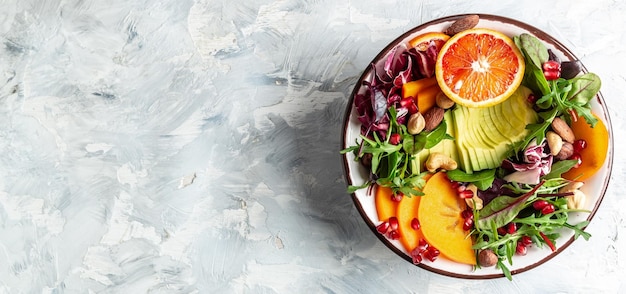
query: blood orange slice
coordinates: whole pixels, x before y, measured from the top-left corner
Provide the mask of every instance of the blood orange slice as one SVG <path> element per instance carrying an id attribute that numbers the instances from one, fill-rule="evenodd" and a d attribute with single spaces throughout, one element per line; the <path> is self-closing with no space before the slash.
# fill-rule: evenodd
<path id="1" fill-rule="evenodd" d="M 504 101 L 512 95 L 522 82 L 525 66 L 523 56 L 515 45 L 512 39 L 500 32 L 482 28 L 477 28 L 460 32 L 449 39 L 443 46 L 438 55 L 435 67 L 436 78 L 443 92 L 450 98 L 459 104 L 469 107 L 487 107 L 495 105 Z"/>
<path id="2" fill-rule="evenodd" d="M 450 37 L 444 33 L 438 32 L 429 32 L 417 36 L 408 42 L 410 47 L 413 47 L 420 51 L 426 51 L 431 44 L 435 45 L 437 49 L 441 49 L 444 44 Z"/>

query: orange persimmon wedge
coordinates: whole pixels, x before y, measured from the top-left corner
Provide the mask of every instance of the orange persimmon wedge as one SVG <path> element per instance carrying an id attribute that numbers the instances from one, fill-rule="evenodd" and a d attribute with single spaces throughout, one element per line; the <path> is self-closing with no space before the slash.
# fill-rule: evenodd
<path id="1" fill-rule="evenodd" d="M 418 211 L 420 200 L 423 196 L 413 196 L 409 197 L 405 196 L 398 205 L 396 215 L 399 223 L 398 230 L 400 237 L 400 242 L 409 253 L 418 246 L 420 239 L 424 239 L 420 229 L 416 230 L 412 228 L 412 222 L 414 218 L 419 220 Z M 428 174 L 424 180 L 428 181 L 430 177 Z"/>
<path id="2" fill-rule="evenodd" d="M 425 195 L 422 196 L 419 203 L 418 215 L 421 226 L 421 232 L 428 243 L 436 248 L 440 251 L 441 255 L 453 261 L 465 264 L 476 265 L 476 260 L 475 253 L 472 247 L 472 238 L 468 237 L 469 232 L 463 230 L 463 220 L 460 212 L 466 209 L 466 204 L 459 196 L 444 172 L 438 172 L 431 177 L 426 184 L 423 191 Z"/>
<path id="3" fill-rule="evenodd" d="M 418 94 L 426 89 L 438 84 L 435 77 L 430 78 L 424 78 L 413 81 L 408 82 L 402 85 L 402 98 L 407 98 L 412 97 L 415 99 L 418 95 Z"/>
<path id="4" fill-rule="evenodd" d="M 418 111 L 423 114 L 436 105 L 436 96 L 441 90 L 438 85 L 435 85 L 425 89 L 417 94 L 416 103 L 418 107 Z"/>
<path id="5" fill-rule="evenodd" d="M 397 205 L 398 207 L 398 202 L 391 200 L 392 191 L 389 187 L 376 186 L 375 199 L 375 204 L 378 217 L 380 221 L 387 221 L 391 217 L 396 215 Z"/>
<path id="6" fill-rule="evenodd" d="M 593 128 L 587 123 L 583 117 L 579 117 L 576 122 L 573 122 L 571 126 L 573 132 L 576 139 L 581 139 L 587 141 L 587 146 L 580 153 L 581 159 L 582 161 L 579 167 L 573 168 L 561 176 L 564 178 L 579 181 L 583 181 L 594 175 L 603 165 L 606 159 L 609 142 L 609 136 L 608 129 L 600 118 L 596 114 L 592 114 L 598 119 L 598 123 Z"/>

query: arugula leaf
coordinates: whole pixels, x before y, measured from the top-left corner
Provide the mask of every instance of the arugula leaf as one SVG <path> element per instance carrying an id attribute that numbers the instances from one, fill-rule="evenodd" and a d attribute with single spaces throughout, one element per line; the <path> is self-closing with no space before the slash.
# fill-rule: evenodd
<path id="1" fill-rule="evenodd" d="M 512 281 L 512 276 L 509 269 L 506 266 L 499 258 L 497 262 L 497 267 L 502 271 L 506 278 L 510 281 Z"/>
<path id="2" fill-rule="evenodd" d="M 553 120 L 558 114 L 558 110 L 554 109 L 550 111 L 542 112 L 538 113 L 539 117 L 544 121 L 538 123 L 526 125 L 528 132 L 525 138 L 521 141 L 515 144 L 513 147 L 515 153 L 518 153 L 528 146 L 528 144 L 534 140 L 539 143 L 543 141 L 545 137 L 545 135 Z"/>
<path id="3" fill-rule="evenodd" d="M 358 190 L 365 188 L 366 188 L 372 183 L 368 181 L 367 180 L 364 184 L 360 185 L 352 185 L 348 186 L 347 192 L 351 194 Z"/>
<path id="4" fill-rule="evenodd" d="M 586 240 L 590 240 L 589 239 L 592 235 L 588 233 L 583 230 L 589 223 L 589 221 L 584 221 L 575 225 L 571 225 L 567 223 L 563 225 L 568 228 L 573 230 L 575 234 L 574 237 L 576 239 L 581 236 Z"/>

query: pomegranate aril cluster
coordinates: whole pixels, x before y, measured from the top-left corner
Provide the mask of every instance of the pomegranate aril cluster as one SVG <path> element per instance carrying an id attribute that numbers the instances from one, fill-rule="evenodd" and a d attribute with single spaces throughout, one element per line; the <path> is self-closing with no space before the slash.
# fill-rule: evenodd
<path id="1" fill-rule="evenodd" d="M 474 218 L 473 211 L 469 209 L 468 209 L 461 211 L 461 217 L 463 220 L 463 230 L 468 231 L 472 229 L 474 225 Z"/>
<path id="2" fill-rule="evenodd" d="M 516 247 L 516 254 L 521 255 L 526 255 L 527 251 L 527 249 L 531 244 L 532 246 L 532 239 L 528 236 L 522 236 L 518 241 Z"/>
<path id="3" fill-rule="evenodd" d="M 398 231 L 398 225 L 399 227 L 398 219 L 395 217 L 390 217 L 387 222 L 383 222 L 376 227 L 377 231 L 381 234 L 386 236 L 389 239 L 394 240 L 398 240 L 400 236 L 399 232 Z"/>
<path id="4" fill-rule="evenodd" d="M 418 246 L 411 252 L 411 256 L 413 264 L 419 264 L 425 259 L 431 261 L 429 262 L 434 262 L 440 254 L 439 250 L 434 247 L 429 245 L 424 239 L 420 239 Z"/>
<path id="5" fill-rule="evenodd" d="M 413 114 L 419 111 L 417 105 L 412 97 L 408 97 L 400 100 L 400 107 L 407 108 L 409 114 Z"/>
<path id="6" fill-rule="evenodd" d="M 453 182 L 453 187 L 455 187 L 460 198 L 465 199 L 471 198 L 475 195 L 473 195 L 473 191 L 469 190 L 465 185 L 461 185 L 461 184 L 457 182 Z"/>
<path id="7" fill-rule="evenodd" d="M 554 212 L 555 210 L 555 206 L 547 201 L 545 200 L 537 200 L 533 202 L 533 208 L 539 211 L 543 214 L 549 214 Z"/>
<path id="8" fill-rule="evenodd" d="M 557 80 L 561 75 L 561 66 L 560 62 L 552 60 L 550 60 L 544 63 L 543 63 L 542 67 L 545 78 L 549 81 L 553 80 Z"/>

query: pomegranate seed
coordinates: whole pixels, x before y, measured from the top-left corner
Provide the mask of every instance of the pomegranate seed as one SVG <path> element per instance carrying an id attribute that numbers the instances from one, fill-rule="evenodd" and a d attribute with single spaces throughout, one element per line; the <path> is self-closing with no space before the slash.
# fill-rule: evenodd
<path id="1" fill-rule="evenodd" d="M 398 240 L 400 236 L 399 232 L 396 230 L 391 230 L 387 235 L 388 238 L 392 240 Z"/>
<path id="2" fill-rule="evenodd" d="M 391 135 L 389 141 L 390 144 L 394 145 L 398 145 L 400 143 L 401 139 L 401 138 L 400 134 L 396 133 L 392 134 Z"/>
<path id="3" fill-rule="evenodd" d="M 531 104 L 535 104 L 538 99 L 538 97 L 531 93 L 527 98 L 527 101 Z"/>
<path id="4" fill-rule="evenodd" d="M 587 147 L 587 142 L 583 139 L 577 139 L 579 140 L 575 140 L 573 144 L 573 148 L 575 153 L 579 153 L 584 149 Z"/>
<path id="5" fill-rule="evenodd" d="M 466 209 L 461 212 L 461 217 L 464 219 L 473 219 L 474 217 L 472 210 L 468 209 Z"/>
<path id="6" fill-rule="evenodd" d="M 542 64 L 542 66 L 544 75 L 547 81 L 548 80 L 555 80 L 559 78 L 561 74 L 561 66 L 559 62 L 551 60 L 550 60 Z"/>
<path id="7" fill-rule="evenodd" d="M 517 227 L 515 223 L 512 222 L 507 225 L 507 229 L 506 229 L 508 234 L 513 234 L 517 231 Z"/>
<path id="8" fill-rule="evenodd" d="M 462 192 L 466 191 L 466 186 L 460 185 L 460 183 L 458 187 L 457 185 L 457 191 L 458 193 L 462 193 Z"/>
<path id="9" fill-rule="evenodd" d="M 397 217 L 393 216 L 395 217 L 390 217 L 388 220 L 389 225 L 391 230 L 397 230 L 399 225 Z"/>
<path id="10" fill-rule="evenodd" d="M 403 199 L 404 195 L 402 192 L 399 191 L 395 193 L 392 193 L 391 198 L 391 200 L 395 202 L 399 202 Z"/>
<path id="11" fill-rule="evenodd" d="M 520 243 L 525 246 L 530 246 L 532 243 L 532 239 L 528 236 L 524 236 L 520 239 Z"/>
<path id="12" fill-rule="evenodd" d="M 403 107 L 407 107 L 411 104 L 415 102 L 414 101 L 412 97 L 406 97 L 408 98 L 404 98 L 400 100 L 400 106 Z"/>
<path id="13" fill-rule="evenodd" d="M 545 215 L 545 214 L 549 214 L 554 212 L 555 210 L 555 209 L 554 205 L 550 204 L 548 204 L 548 205 L 541 209 L 541 213 Z"/>
<path id="14" fill-rule="evenodd" d="M 521 255 L 526 255 L 527 251 L 527 247 L 522 244 L 523 243 L 518 242 L 516 248 L 516 254 Z"/>
<path id="15" fill-rule="evenodd" d="M 466 218 L 463 224 L 463 230 L 467 231 L 471 230 L 474 224 L 474 223 L 473 219 L 469 218 Z"/>
<path id="16" fill-rule="evenodd" d="M 418 242 L 418 247 L 417 246 L 416 250 L 419 249 L 419 251 L 420 253 L 426 251 L 429 245 L 424 239 L 420 239 L 419 244 Z"/>
<path id="17" fill-rule="evenodd" d="M 547 71 L 556 71 L 560 72 L 561 70 L 561 65 L 559 62 L 551 60 L 547 61 L 548 62 L 543 63 L 542 67 L 544 72 Z"/>
<path id="18" fill-rule="evenodd" d="M 436 248 L 431 246 L 423 253 L 423 257 L 427 259 L 431 262 L 433 262 L 436 260 L 440 253 Z"/>
<path id="19" fill-rule="evenodd" d="M 537 209 L 535 210 L 540 210 L 542 209 L 549 204 L 547 201 L 543 200 L 537 200 L 533 202 L 533 208 Z"/>
<path id="20" fill-rule="evenodd" d="M 389 230 L 389 223 L 387 222 L 383 222 L 376 227 L 377 231 L 381 234 L 386 234 Z"/>
<path id="21" fill-rule="evenodd" d="M 403 107 L 407 108 L 409 114 L 413 114 L 419 111 L 418 110 L 418 109 L 414 99 L 410 97 L 399 100 L 401 101 L 400 102 L 400 106 Z"/>
<path id="22" fill-rule="evenodd" d="M 432 246 L 431 245 L 428 249 L 428 251 L 429 251 L 436 257 L 440 255 L 440 251 L 436 248 Z"/>
<path id="23" fill-rule="evenodd" d="M 573 168 L 578 168 L 582 163 L 582 158 L 580 154 L 579 153 L 575 153 L 568 159 L 573 160 L 577 160 L 577 162 L 574 166 Z"/>
<path id="24" fill-rule="evenodd" d="M 546 79 L 546 80 L 550 81 L 553 80 L 557 80 L 560 76 L 560 72 L 556 71 L 544 71 L 544 75 Z"/>
<path id="25" fill-rule="evenodd" d="M 465 199 L 472 198 L 474 195 L 472 191 L 470 190 L 465 190 L 459 193 L 459 197 Z"/>
<path id="26" fill-rule="evenodd" d="M 506 233 L 506 229 L 504 227 L 500 227 L 497 229 L 497 233 L 500 235 L 505 235 Z"/>
<path id="27" fill-rule="evenodd" d="M 420 251 L 419 248 L 416 247 L 411 253 L 411 256 L 413 264 L 420 264 L 422 261 L 422 256 Z"/>
<path id="28" fill-rule="evenodd" d="M 411 225 L 412 229 L 417 230 L 419 230 L 421 226 L 419 220 L 417 218 L 413 218 L 411 222 Z"/>

